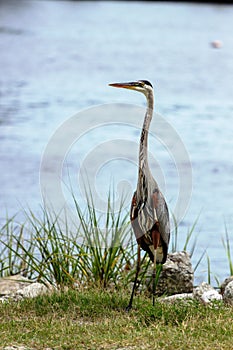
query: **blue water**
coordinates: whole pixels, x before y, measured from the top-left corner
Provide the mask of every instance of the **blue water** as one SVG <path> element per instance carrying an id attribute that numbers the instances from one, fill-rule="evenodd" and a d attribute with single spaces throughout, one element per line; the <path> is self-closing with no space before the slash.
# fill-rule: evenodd
<path id="1" fill-rule="evenodd" d="M 0 217 L 4 219 L 6 208 L 10 216 L 27 206 L 36 211 L 42 202 L 40 190 L 40 164 L 43 153 L 56 130 L 73 115 L 90 107 L 121 103 L 145 107 L 144 96 L 130 91 L 113 89 L 106 85 L 111 82 L 149 79 L 155 87 L 156 110 L 179 136 L 190 159 L 192 178 L 188 175 L 192 188 L 192 192 L 187 210 L 180 224 L 179 249 L 183 248 L 186 231 L 200 214 L 195 230 L 198 244 L 193 259 L 194 266 L 205 248 L 210 258 L 212 271 L 221 281 L 230 274 L 221 240 L 227 225 L 232 246 L 233 216 L 233 156 L 233 83 L 233 6 L 138 2 L 98 2 L 1 0 L 0 5 L 0 150 Z M 98 166 L 96 179 L 101 198 L 106 201 L 103 184 L 107 187 L 112 180 L 131 191 L 136 187 L 137 144 L 143 113 L 138 106 L 135 118 L 136 128 L 132 127 L 134 115 L 125 108 L 125 122 L 132 124 L 124 127 L 109 126 L 90 131 L 91 123 L 86 131 L 88 116 L 78 120 L 79 127 L 89 134 L 80 139 L 80 143 L 69 147 L 65 163 L 74 184 L 81 161 L 87 153 L 84 149 L 93 150 L 104 141 L 108 142 L 117 138 L 120 143 L 111 148 L 106 143 L 104 164 L 95 152 L 93 167 Z M 184 197 L 190 186 L 186 189 L 180 183 L 173 152 L 177 142 L 172 143 L 158 117 L 158 130 L 163 140 L 156 143 L 150 136 L 151 168 L 165 194 L 171 211 L 175 208 L 180 186 Z M 196 281 L 206 279 L 206 260 L 196 270 Z M 122 156 L 120 144 L 127 154 L 126 159 L 116 160 L 111 152 L 118 149 Z M 102 115 L 97 113 L 93 118 L 93 124 L 102 122 Z M 109 123 L 115 123 L 119 115 L 109 113 Z M 223 46 L 218 49 L 212 47 L 211 43 L 218 39 Z M 157 127 L 155 116 L 151 127 L 156 133 Z M 107 159 L 114 159 L 110 166 Z"/>

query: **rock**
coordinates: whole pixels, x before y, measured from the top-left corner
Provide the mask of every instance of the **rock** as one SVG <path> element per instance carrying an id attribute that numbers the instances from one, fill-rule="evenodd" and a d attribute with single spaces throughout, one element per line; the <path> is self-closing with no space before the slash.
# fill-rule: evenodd
<path id="1" fill-rule="evenodd" d="M 1 297 L 0 298 L 0 302 L 9 302 L 15 300 L 13 301 L 18 301 L 19 299 L 14 296 L 16 295 L 12 294 L 9 294 L 11 295 L 5 295 Z"/>
<path id="2" fill-rule="evenodd" d="M 220 293 L 207 283 L 205 282 L 204 282 L 199 285 L 199 286 L 195 288 L 193 294 L 194 298 L 201 302 L 205 304 L 208 304 L 214 301 L 221 300 L 222 300 L 222 297 Z"/>
<path id="3" fill-rule="evenodd" d="M 194 298 L 200 301 L 201 301 L 202 296 L 205 292 L 214 290 L 212 286 L 211 286 L 207 283 L 206 282 L 202 282 L 199 286 L 195 288 L 193 292 L 194 296 Z"/>
<path id="4" fill-rule="evenodd" d="M 180 293 L 182 294 L 177 294 L 166 297 L 160 299 L 160 301 L 165 302 L 174 302 L 178 300 L 185 300 L 183 301 L 193 300 L 193 293 Z"/>
<path id="5" fill-rule="evenodd" d="M 41 283 L 33 282 L 20 275 L 14 275 L 16 276 L 12 276 L 1 278 L 0 281 L 0 302 L 17 301 L 18 301 L 24 298 L 33 298 L 39 295 L 43 295 L 44 294 L 49 293 L 54 290 L 54 287 L 50 286 L 48 286 L 48 287 Z"/>
<path id="6" fill-rule="evenodd" d="M 24 277 L 19 274 L 17 275 L 1 278 L 0 279 L 0 296 L 3 296 L 13 294 L 19 289 L 21 289 L 31 284 L 31 281 Z"/>
<path id="7" fill-rule="evenodd" d="M 225 288 L 225 290 L 223 296 L 223 300 L 226 304 L 233 305 L 233 281 L 232 281 L 230 282 L 229 282 Z"/>
<path id="8" fill-rule="evenodd" d="M 193 271 L 191 262 L 189 254 L 186 252 L 177 252 L 168 254 L 167 260 L 162 269 L 156 289 L 156 295 L 160 296 L 164 294 L 169 295 L 184 293 L 189 293 L 193 291 Z M 148 288 L 151 292 L 152 286 L 151 278 L 147 277 L 147 281 Z M 153 273 L 150 271 L 149 276 Z"/>
<path id="9" fill-rule="evenodd" d="M 224 294 L 226 286 L 227 286 L 227 284 L 231 282 L 232 280 L 233 282 L 233 276 L 229 276 L 231 277 L 226 278 L 222 284 L 220 288 L 222 296 Z"/>
<path id="10" fill-rule="evenodd" d="M 205 292 L 204 292 L 201 298 L 201 301 L 206 304 L 210 303 L 214 301 L 221 301 L 222 299 L 222 295 L 215 290 L 210 290 Z"/>
<path id="11" fill-rule="evenodd" d="M 43 284 L 39 283 L 33 283 L 27 286 L 22 289 L 19 289 L 15 294 L 23 298 L 32 298 L 49 293 L 52 289 L 52 287 L 48 287 Z"/>

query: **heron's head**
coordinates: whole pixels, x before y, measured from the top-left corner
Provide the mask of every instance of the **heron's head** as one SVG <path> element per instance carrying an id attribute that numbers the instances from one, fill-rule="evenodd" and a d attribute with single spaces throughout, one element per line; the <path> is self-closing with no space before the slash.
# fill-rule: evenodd
<path id="1" fill-rule="evenodd" d="M 134 82 L 118 83 L 112 83 L 108 85 L 110 86 L 120 88 L 124 88 L 133 90 L 141 92 L 145 95 L 148 96 L 149 93 L 153 92 L 153 87 L 151 83 L 149 81 L 145 80 L 139 80 Z"/>

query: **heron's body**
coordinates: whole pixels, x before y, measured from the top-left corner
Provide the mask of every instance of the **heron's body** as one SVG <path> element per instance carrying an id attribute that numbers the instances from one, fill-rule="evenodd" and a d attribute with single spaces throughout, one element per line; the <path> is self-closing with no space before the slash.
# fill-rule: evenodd
<path id="1" fill-rule="evenodd" d="M 132 89 L 143 93 L 147 99 L 147 108 L 140 139 L 139 160 L 139 164 L 137 188 L 133 195 L 130 213 L 130 219 L 138 245 L 138 260 L 136 277 L 130 301 L 128 308 L 130 309 L 132 305 L 132 302 L 140 266 L 140 248 L 141 248 L 148 253 L 151 260 L 154 264 L 153 278 L 155 281 L 155 275 L 156 263 L 165 263 L 167 256 L 168 247 L 170 236 L 169 215 L 166 203 L 157 183 L 150 172 L 148 161 L 148 134 L 149 128 L 153 115 L 154 102 L 153 87 L 148 81 L 140 80 L 140 81 L 129 83 L 118 83 L 110 84 L 111 86 Z"/>

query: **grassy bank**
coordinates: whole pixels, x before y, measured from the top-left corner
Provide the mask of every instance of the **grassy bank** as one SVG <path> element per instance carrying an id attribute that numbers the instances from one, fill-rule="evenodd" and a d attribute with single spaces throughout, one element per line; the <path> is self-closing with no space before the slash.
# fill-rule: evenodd
<path id="1" fill-rule="evenodd" d="M 146 291 L 135 297 L 133 310 L 129 313 L 124 312 L 130 297 L 130 287 L 135 275 L 136 243 L 132 233 L 127 213 L 122 210 L 115 211 L 111 204 L 110 196 L 105 213 L 99 218 L 91 198 L 85 211 L 81 210 L 74 198 L 79 225 L 71 230 L 67 222 L 61 222 L 58 216 L 44 209 L 39 217 L 30 212 L 26 213 L 25 224 L 18 224 L 14 218 L 8 218 L 0 230 L 0 277 L 21 273 L 28 278 L 57 286 L 58 293 L 19 302 L 0 304 L 0 348 L 11 345 L 23 345 L 31 349 L 116 349 L 120 350 L 147 349 L 204 349 L 231 349 L 233 329 L 232 314 L 233 308 L 218 304 L 208 307 L 197 303 L 185 304 L 180 302 L 172 305 L 167 305 L 157 301 L 154 308 L 151 304 L 151 299 L 146 297 Z M 183 249 L 193 253 L 196 247 L 195 222 L 188 232 L 186 239 L 183 243 Z M 232 258 L 229 237 L 227 230 L 223 243 L 229 263 L 230 272 L 232 272 Z M 170 246 L 172 251 L 176 251 L 178 246 L 178 227 L 174 219 L 175 227 Z M 144 255 L 140 277 L 142 286 L 150 260 Z M 208 276 L 211 276 L 210 263 L 208 259 Z M 205 252 L 200 255 L 200 262 Z"/>
<path id="2" fill-rule="evenodd" d="M 129 294 L 128 290 L 110 291 L 91 287 L 80 291 L 70 290 L 66 292 L 10 304 L 0 304 L 0 319 L 1 347 L 9 345 L 22 345 L 41 350 L 46 348 L 59 349 L 130 349 L 178 349 L 193 350 L 232 349 L 232 343 L 233 326 L 232 317 L 233 308 L 226 307 L 221 304 L 210 307 L 195 303 L 180 303 L 169 305 L 157 302 L 154 308 L 151 304 L 151 299 L 141 296 L 136 296 L 134 307 L 128 314 L 124 310 L 128 302 Z"/>

